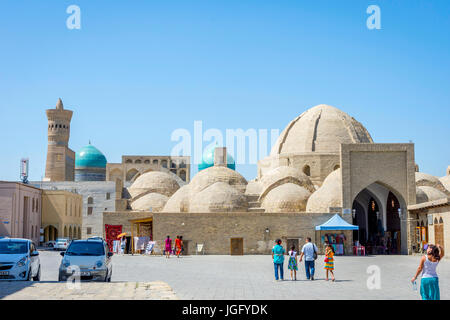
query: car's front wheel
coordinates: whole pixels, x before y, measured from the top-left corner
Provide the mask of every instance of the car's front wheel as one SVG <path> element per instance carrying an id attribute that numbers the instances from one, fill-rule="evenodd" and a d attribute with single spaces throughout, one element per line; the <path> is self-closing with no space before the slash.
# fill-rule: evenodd
<path id="1" fill-rule="evenodd" d="M 40 265 L 36 276 L 34 278 L 33 276 L 33 281 L 40 281 L 41 273 L 41 268 Z"/>
<path id="2" fill-rule="evenodd" d="M 32 279 L 32 272 L 31 267 L 28 272 L 28 275 L 26 281 L 31 281 Z"/>

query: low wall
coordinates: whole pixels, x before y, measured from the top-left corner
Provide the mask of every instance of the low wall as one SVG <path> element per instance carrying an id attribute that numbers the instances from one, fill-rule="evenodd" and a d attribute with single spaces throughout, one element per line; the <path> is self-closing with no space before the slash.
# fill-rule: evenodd
<path id="1" fill-rule="evenodd" d="M 299 239 L 300 246 L 304 244 L 306 237 L 310 237 L 315 241 L 316 234 L 315 227 L 329 220 L 334 214 L 285 213 L 254 213 L 246 212 L 244 213 L 153 213 L 153 233 L 159 247 L 162 248 L 164 240 L 168 234 L 173 238 L 177 235 L 182 235 L 189 245 L 188 250 L 189 254 L 195 254 L 196 244 L 204 244 L 205 254 L 229 255 L 231 251 L 230 238 L 243 238 L 243 254 L 270 254 L 276 238 L 282 239 L 285 247 L 288 239 Z M 347 241 L 350 245 L 353 241 L 347 237 Z"/>

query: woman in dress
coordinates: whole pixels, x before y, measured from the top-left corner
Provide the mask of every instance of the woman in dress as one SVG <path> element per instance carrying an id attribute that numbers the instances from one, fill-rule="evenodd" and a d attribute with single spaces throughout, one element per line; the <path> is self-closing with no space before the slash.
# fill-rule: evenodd
<path id="1" fill-rule="evenodd" d="M 329 245 L 326 246 L 325 255 L 326 256 L 324 262 L 325 262 L 325 266 L 324 268 L 326 271 L 326 281 L 330 280 L 329 279 L 329 273 L 331 273 L 333 283 L 335 280 L 335 278 L 333 270 L 334 270 L 334 250 L 333 246 L 329 244 Z"/>
<path id="2" fill-rule="evenodd" d="M 436 269 L 440 261 L 444 256 L 444 250 L 439 244 L 435 245 L 430 244 L 427 249 L 427 253 L 421 259 L 419 266 L 415 275 L 412 279 L 411 282 L 415 283 L 418 276 L 422 272 L 422 276 L 420 289 L 420 293 L 422 297 L 422 300 L 440 300 L 440 293 L 438 277 Z"/>
<path id="3" fill-rule="evenodd" d="M 177 257 L 178 259 L 181 252 L 181 237 L 179 236 L 177 236 L 177 239 L 175 241 L 175 253 Z"/>
<path id="4" fill-rule="evenodd" d="M 296 273 L 298 270 L 297 257 L 297 253 L 295 250 L 295 246 L 292 246 L 290 251 L 288 253 L 289 257 L 289 261 L 288 268 L 290 271 L 291 276 L 291 280 L 297 280 L 296 277 Z"/>
<path id="5" fill-rule="evenodd" d="M 168 235 L 166 239 L 165 240 L 165 250 L 166 258 L 170 258 L 170 256 L 172 248 L 172 240 L 169 235 Z"/>

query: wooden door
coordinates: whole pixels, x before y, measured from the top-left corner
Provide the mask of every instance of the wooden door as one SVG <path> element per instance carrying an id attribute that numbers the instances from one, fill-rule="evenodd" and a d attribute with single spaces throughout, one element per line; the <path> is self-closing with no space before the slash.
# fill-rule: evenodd
<path id="1" fill-rule="evenodd" d="M 444 247 L 444 236 L 443 227 L 443 223 L 439 223 L 434 225 L 435 239 L 435 244 L 439 244 L 440 246 Z"/>
<path id="2" fill-rule="evenodd" d="M 189 240 L 183 240 L 183 250 L 182 255 L 189 255 Z"/>
<path id="3" fill-rule="evenodd" d="M 231 255 L 243 255 L 243 238 L 231 238 L 230 244 L 231 250 Z"/>

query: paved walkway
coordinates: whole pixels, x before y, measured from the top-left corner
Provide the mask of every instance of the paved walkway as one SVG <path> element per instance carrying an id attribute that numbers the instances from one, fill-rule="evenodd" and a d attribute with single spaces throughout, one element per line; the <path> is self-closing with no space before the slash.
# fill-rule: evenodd
<path id="1" fill-rule="evenodd" d="M 17 294 L 24 294 L 26 290 L 42 289 L 28 292 L 42 298 L 57 298 L 61 296 L 96 299 L 94 291 L 98 293 L 97 299 L 125 296 L 136 299 L 160 298 L 170 296 L 189 300 L 204 299 L 233 300 L 260 299 L 264 300 L 275 299 L 344 299 L 348 300 L 359 299 L 420 299 L 419 292 L 413 291 L 410 281 L 416 270 L 420 259 L 418 256 L 378 256 L 360 257 L 348 256 L 335 258 L 337 282 L 326 282 L 323 267 L 323 256 L 319 256 L 315 281 L 306 281 L 304 263 L 300 267 L 297 281 L 274 282 L 272 258 L 264 255 L 244 256 L 191 256 L 167 259 L 160 256 L 127 256 L 114 255 L 113 260 L 113 268 L 112 283 L 94 283 L 82 288 L 87 292 L 65 294 L 65 283 L 55 283 L 58 277 L 58 269 L 61 258 L 58 252 L 42 251 L 40 256 L 42 269 L 42 281 L 46 283 L 21 290 L 6 289 L 5 283 L 0 282 L 0 297 L 17 298 Z M 443 260 L 438 267 L 442 299 L 450 299 L 450 260 Z M 173 291 L 161 284 L 164 288 L 160 294 L 144 291 L 145 284 L 160 283 L 164 281 Z M 285 280 L 290 278 L 288 272 L 286 259 L 285 272 Z M 380 289 L 375 288 L 377 277 L 380 281 Z M 368 274 L 368 267 L 370 272 L 378 269 L 380 273 Z M 140 287 L 132 289 L 138 282 Z M 368 278 L 373 280 L 367 286 Z"/>
<path id="2" fill-rule="evenodd" d="M 139 283 L 140 282 L 95 283 L 80 283 L 79 289 L 74 287 L 72 288 L 63 282 L 33 282 L 29 283 L 21 282 L 8 282 L 4 283 L 0 283 L 0 298 L 4 300 L 176 300 L 177 298 L 173 291 L 167 283 L 161 282 Z"/>

